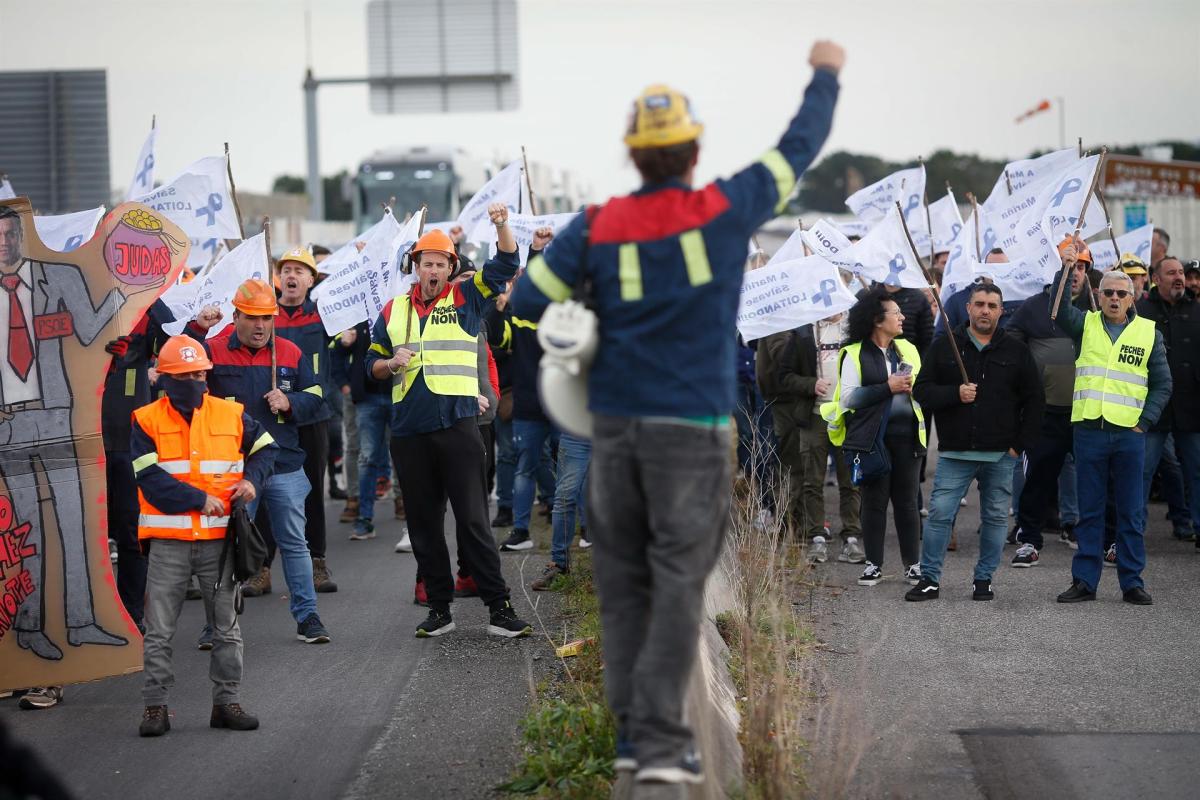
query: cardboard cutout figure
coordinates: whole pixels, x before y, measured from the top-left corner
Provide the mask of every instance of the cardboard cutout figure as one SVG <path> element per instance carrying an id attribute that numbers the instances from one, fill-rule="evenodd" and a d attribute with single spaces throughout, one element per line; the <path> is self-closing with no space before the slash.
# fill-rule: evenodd
<path id="1" fill-rule="evenodd" d="M 90 241 L 69 253 L 51 251 L 39 240 L 27 198 L 0 202 L 0 690 L 80 682 L 141 669 L 141 637 L 116 594 L 107 544 L 105 463 L 101 431 L 101 398 L 110 358 L 105 343 L 127 333 L 183 268 L 188 250 L 187 236 L 175 225 L 144 205 L 125 202 L 108 215 Z"/>

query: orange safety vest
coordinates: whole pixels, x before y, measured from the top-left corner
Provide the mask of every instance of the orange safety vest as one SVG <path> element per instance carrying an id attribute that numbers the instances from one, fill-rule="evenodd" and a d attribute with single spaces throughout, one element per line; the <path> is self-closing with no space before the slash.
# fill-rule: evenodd
<path id="1" fill-rule="evenodd" d="M 134 411 L 134 419 L 155 444 L 157 459 L 146 464 L 155 464 L 179 480 L 223 501 L 228 509 L 234 486 L 243 478 L 244 464 L 242 449 L 243 427 L 243 405 L 206 394 L 201 405 L 193 414 L 191 425 L 173 408 L 166 396 Z M 139 488 L 140 511 L 138 539 L 159 538 L 193 541 L 225 538 L 229 516 L 207 516 L 195 511 L 179 514 L 165 514 L 150 504 Z"/>

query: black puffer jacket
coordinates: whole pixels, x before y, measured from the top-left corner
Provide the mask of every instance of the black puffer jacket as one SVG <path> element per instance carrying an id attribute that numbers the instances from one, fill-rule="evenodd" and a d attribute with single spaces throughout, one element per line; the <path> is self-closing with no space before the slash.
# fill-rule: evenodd
<path id="1" fill-rule="evenodd" d="M 1136 306 L 1137 315 L 1153 320 L 1162 336 L 1172 377 L 1173 387 L 1170 401 L 1153 430 L 1188 432 L 1200 431 L 1200 303 L 1187 291 L 1177 303 L 1169 304 L 1162 298 L 1156 287 L 1151 289 L 1148 297 L 1138 302 Z"/>

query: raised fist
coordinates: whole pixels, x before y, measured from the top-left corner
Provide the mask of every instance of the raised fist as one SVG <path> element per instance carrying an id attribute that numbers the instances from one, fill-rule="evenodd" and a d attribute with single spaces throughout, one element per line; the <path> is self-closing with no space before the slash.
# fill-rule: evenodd
<path id="1" fill-rule="evenodd" d="M 829 40 L 818 40 L 814 44 L 810 53 L 809 63 L 814 69 L 821 68 L 829 69 L 835 73 L 839 73 L 845 62 L 845 50 L 839 45 Z"/>

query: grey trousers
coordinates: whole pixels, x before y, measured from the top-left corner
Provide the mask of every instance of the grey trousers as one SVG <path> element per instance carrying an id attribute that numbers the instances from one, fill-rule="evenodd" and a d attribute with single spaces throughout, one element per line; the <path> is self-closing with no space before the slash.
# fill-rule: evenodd
<path id="1" fill-rule="evenodd" d="M 633 742 L 640 766 L 675 766 L 692 744 L 692 733 L 683 719 L 684 694 L 695 658 L 705 582 L 720 553 L 730 505 L 732 434 L 729 427 L 706 427 L 641 418 L 596 417 L 589 490 L 589 534 L 594 543 L 594 577 L 601 608 L 607 698 L 622 733 Z"/>
<path id="2" fill-rule="evenodd" d="M 243 647 L 239 624 L 233 605 L 233 587 L 230 564 L 226 565 L 219 590 L 215 590 L 223 539 L 191 542 L 156 538 L 150 546 L 146 587 L 143 697 L 145 705 L 166 705 L 169 689 L 174 685 L 171 644 L 192 572 L 198 577 L 206 612 L 214 630 L 209 672 L 213 685 L 213 705 L 237 703 L 243 668 Z"/>

